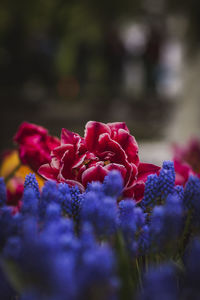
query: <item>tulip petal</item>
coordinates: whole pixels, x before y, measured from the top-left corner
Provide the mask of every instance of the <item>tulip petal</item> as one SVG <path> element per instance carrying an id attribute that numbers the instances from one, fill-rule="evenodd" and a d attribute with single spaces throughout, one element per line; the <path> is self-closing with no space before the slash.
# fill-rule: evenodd
<path id="1" fill-rule="evenodd" d="M 147 179 L 148 175 L 153 174 L 158 174 L 160 170 L 160 167 L 157 166 L 153 164 L 144 163 L 140 163 L 138 167 L 138 175 L 137 180 L 140 181 L 144 181 L 144 183 Z"/>
<path id="2" fill-rule="evenodd" d="M 138 170 L 136 165 L 132 163 L 128 163 L 128 161 L 125 165 L 125 166 L 127 170 L 126 183 L 125 188 L 127 188 L 133 186 L 133 185 L 136 181 Z"/>
<path id="3" fill-rule="evenodd" d="M 85 135 L 85 142 L 88 150 L 91 151 L 95 151 L 98 146 L 98 140 L 100 135 L 104 133 L 110 134 L 111 132 L 110 128 L 106 124 L 99 122 L 91 121 L 86 124 Z"/>
<path id="4" fill-rule="evenodd" d="M 77 186 L 81 192 L 84 192 L 85 190 L 84 186 L 79 182 L 74 180 L 67 180 L 67 178 L 64 182 L 68 184 L 70 187 L 74 187 Z"/>
<path id="5" fill-rule="evenodd" d="M 127 173 L 127 169 L 123 165 L 114 163 L 109 163 L 111 164 L 106 165 L 104 168 L 108 170 L 108 171 L 115 170 L 119 171 L 121 173 L 122 177 L 124 180 L 125 181 Z"/>
<path id="6" fill-rule="evenodd" d="M 48 135 L 46 138 L 46 142 L 45 142 L 48 149 L 51 150 L 52 150 L 60 145 L 60 140 L 56 137 Z"/>
<path id="7" fill-rule="evenodd" d="M 81 163 L 82 165 L 86 157 L 86 154 L 83 154 L 83 155 L 76 157 L 76 159 L 73 165 L 73 168 L 77 168 L 81 166 Z"/>
<path id="8" fill-rule="evenodd" d="M 107 123 L 107 125 L 110 127 L 111 131 L 118 131 L 119 129 L 123 129 L 127 131 L 129 134 L 129 130 L 128 127 L 127 127 L 125 122 L 115 122 L 111 123 Z"/>
<path id="9" fill-rule="evenodd" d="M 66 151 L 61 160 L 61 167 L 60 172 L 64 178 L 69 179 L 75 179 L 75 174 L 72 173 L 72 167 L 75 162 L 75 157 L 76 159 L 75 153 L 73 149 L 73 148 L 71 149 Z"/>
<path id="10" fill-rule="evenodd" d="M 134 185 L 133 189 L 134 199 L 135 199 L 137 203 L 138 201 L 139 203 L 140 199 L 141 201 L 144 195 L 145 186 L 144 182 L 138 182 Z"/>
<path id="11" fill-rule="evenodd" d="M 44 136 L 48 134 L 48 132 L 44 127 L 36 125 L 31 123 L 25 122 L 23 122 L 20 126 L 15 136 L 14 137 L 14 141 L 21 144 L 24 140 L 25 139 L 30 136 L 36 135 L 40 135 Z"/>
<path id="12" fill-rule="evenodd" d="M 81 137 L 76 133 L 70 131 L 64 128 L 62 128 L 61 135 L 61 145 L 66 144 L 72 144 L 77 143 L 80 138 L 81 140 Z"/>
<path id="13" fill-rule="evenodd" d="M 116 139 L 118 143 L 119 143 L 126 153 L 128 158 L 128 161 L 133 163 L 137 165 L 139 164 L 138 149 L 138 145 L 134 137 L 127 132 L 127 131 L 123 129 L 119 129 L 117 139 Z"/>
<path id="14" fill-rule="evenodd" d="M 98 181 L 103 182 L 104 178 L 108 173 L 109 171 L 107 169 L 100 165 L 98 165 L 89 168 L 83 172 L 82 177 L 82 182 L 85 187 L 87 186 L 87 183 L 94 181 Z"/>
<path id="15" fill-rule="evenodd" d="M 85 190 L 84 186 L 79 182 L 75 180 L 65 179 L 60 173 L 58 176 L 58 182 L 60 182 L 65 183 L 69 185 L 69 187 L 73 187 L 77 186 L 81 192 L 84 192 Z"/>
<path id="16" fill-rule="evenodd" d="M 50 163 L 49 163 L 52 168 L 59 169 L 60 167 L 60 160 L 55 157 L 53 157 Z"/>
<path id="17" fill-rule="evenodd" d="M 174 162 L 175 174 L 176 172 L 175 183 L 177 185 L 185 185 L 190 175 L 193 175 L 194 173 L 191 168 L 188 164 L 180 161 L 181 160 L 175 159 Z"/>
<path id="18" fill-rule="evenodd" d="M 66 151 L 70 150 L 74 148 L 74 146 L 69 144 L 64 144 L 66 145 L 62 145 L 58 147 L 56 147 L 56 148 L 52 150 L 51 154 L 53 157 L 57 157 L 56 158 L 61 160 Z"/>
<path id="19" fill-rule="evenodd" d="M 102 158 L 100 159 L 105 159 L 104 155 L 108 153 L 109 152 L 111 153 L 110 160 L 111 162 L 115 162 L 120 164 L 124 164 L 127 160 L 127 157 L 125 152 L 122 148 L 116 141 L 112 140 L 108 134 L 106 133 L 100 135 L 98 143 L 99 143 L 98 151 L 98 155 Z M 106 160 L 108 159 L 107 157 Z"/>
<path id="20" fill-rule="evenodd" d="M 41 166 L 40 167 L 38 171 L 38 172 L 42 177 L 46 179 L 57 180 L 57 178 L 59 171 L 57 169 L 53 168 L 48 164 L 45 164 Z"/>
<path id="21" fill-rule="evenodd" d="M 19 145 L 19 153 L 22 163 L 29 165 L 33 171 L 37 171 L 40 166 L 46 163 L 49 163 L 51 159 L 50 152 L 56 147 L 60 144 L 60 140 L 55 137 L 48 135 L 48 131 L 44 128 L 31 123 L 23 122 L 20 127 L 14 138 L 14 139 Z"/>
<path id="22" fill-rule="evenodd" d="M 145 186 L 144 182 L 138 182 L 136 183 L 132 186 L 128 188 L 124 189 L 123 195 L 126 197 L 130 197 L 134 198 L 135 201 L 138 202 L 142 200 L 144 193 Z"/>

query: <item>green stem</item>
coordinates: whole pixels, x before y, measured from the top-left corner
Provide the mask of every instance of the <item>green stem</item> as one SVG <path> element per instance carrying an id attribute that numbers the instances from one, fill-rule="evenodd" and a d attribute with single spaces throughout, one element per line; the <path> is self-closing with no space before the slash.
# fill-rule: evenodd
<path id="1" fill-rule="evenodd" d="M 148 256 L 149 255 L 145 255 L 145 271 L 148 272 L 149 265 Z"/>
<path id="2" fill-rule="evenodd" d="M 24 276 L 22 272 L 18 266 L 14 263 L 10 261 L 3 260 L 1 259 L 0 261 L 0 265 L 4 273 L 13 287 L 14 287 L 17 292 L 17 293 L 21 293 L 22 291 L 26 285 L 24 280 Z"/>
<path id="3" fill-rule="evenodd" d="M 193 213 L 192 209 L 191 209 L 188 214 L 185 225 L 183 233 L 179 243 L 178 244 L 178 249 L 179 255 L 181 258 L 184 252 L 186 243 L 189 238 L 191 226 L 192 217 Z"/>
<path id="4" fill-rule="evenodd" d="M 135 286 L 136 289 L 137 280 L 136 282 L 137 276 L 131 273 L 135 271 L 134 270 L 128 252 L 127 252 L 125 243 L 122 235 L 119 231 L 116 236 L 116 252 L 118 259 L 118 273 L 121 280 L 122 285 L 121 283 L 120 294 L 120 299 L 127 300 L 131 299 L 133 292 Z"/>
<path id="5" fill-rule="evenodd" d="M 138 277 L 140 289 L 142 289 L 142 277 L 140 268 L 138 258 L 136 258 L 136 262 L 135 260 L 136 264 L 136 266 L 138 274 Z"/>

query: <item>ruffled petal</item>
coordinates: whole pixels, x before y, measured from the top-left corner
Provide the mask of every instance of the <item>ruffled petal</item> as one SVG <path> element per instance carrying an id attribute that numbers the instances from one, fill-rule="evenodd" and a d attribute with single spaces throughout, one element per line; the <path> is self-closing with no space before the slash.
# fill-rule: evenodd
<path id="1" fill-rule="evenodd" d="M 77 168 L 81 166 L 81 165 L 84 161 L 86 157 L 86 154 L 83 154 L 83 155 L 76 157 L 76 159 L 72 167 L 73 168 Z"/>
<path id="2" fill-rule="evenodd" d="M 72 168 L 75 162 L 76 156 L 73 149 L 71 149 L 66 151 L 61 160 L 61 167 L 60 172 L 65 179 L 75 179 L 75 173 L 72 172 Z"/>
<path id="3" fill-rule="evenodd" d="M 73 150 L 74 149 L 66 151 L 61 161 L 62 166 L 61 167 L 60 172 L 65 179 L 78 179 L 76 178 L 78 175 L 78 168 L 80 168 L 84 161 L 86 156 L 86 154 L 84 154 L 80 156 L 75 155 L 75 154 Z"/>
<path id="4" fill-rule="evenodd" d="M 138 174 L 137 181 L 144 181 L 144 183 L 147 179 L 148 175 L 153 174 L 158 174 L 160 170 L 160 167 L 157 166 L 153 164 L 144 163 L 140 163 L 138 167 Z"/>
<path id="5" fill-rule="evenodd" d="M 51 158 L 50 153 L 43 151 L 43 149 L 40 149 L 39 145 L 33 145 L 35 146 L 26 144 L 25 146 L 23 145 L 19 147 L 19 155 L 22 163 L 25 164 L 29 165 L 33 171 L 37 172 L 38 168 L 42 165 L 46 163 L 50 162 Z"/>
<path id="6" fill-rule="evenodd" d="M 24 138 L 25 139 L 30 136 L 35 135 L 45 136 L 49 133 L 48 132 L 44 127 L 36 125 L 31 123 L 25 122 L 23 122 L 20 126 L 15 136 L 14 137 L 14 141 L 15 141 L 20 144 L 24 142 Z"/>
<path id="7" fill-rule="evenodd" d="M 60 141 L 57 137 L 51 136 L 48 135 L 46 138 L 45 144 L 46 144 L 50 152 L 51 150 L 52 152 L 52 150 L 60 145 Z"/>
<path id="8" fill-rule="evenodd" d="M 60 178 L 64 178 L 65 180 L 69 179 L 70 180 L 76 180 L 76 173 L 75 169 L 74 171 L 72 171 L 72 167 L 64 164 L 62 164 L 59 170 L 58 180 L 60 180 Z"/>
<path id="9" fill-rule="evenodd" d="M 58 177 L 58 182 L 65 183 L 69 185 L 69 187 L 73 187 L 77 186 L 81 192 L 84 192 L 85 190 L 84 186 L 79 182 L 75 180 L 66 179 L 61 175 L 63 174 L 59 174 Z"/>
<path id="10" fill-rule="evenodd" d="M 59 169 L 60 167 L 60 160 L 55 157 L 54 156 L 51 160 L 51 162 L 49 163 L 52 168 L 54 168 Z"/>
<path id="11" fill-rule="evenodd" d="M 129 134 L 129 130 L 128 127 L 127 127 L 125 122 L 114 122 L 112 123 L 107 123 L 107 124 L 110 128 L 112 132 L 114 131 L 118 131 L 119 129 L 123 129 L 127 131 Z"/>
<path id="12" fill-rule="evenodd" d="M 82 182 L 85 187 L 86 187 L 88 183 L 94 181 L 98 181 L 103 182 L 104 178 L 108 173 L 109 171 L 107 169 L 100 165 L 96 165 L 96 166 L 91 167 L 85 170 L 82 175 Z"/>
<path id="13" fill-rule="evenodd" d="M 125 164 L 125 163 L 127 160 L 127 156 L 125 152 L 119 144 L 115 141 L 110 138 L 109 134 L 105 133 L 100 135 L 98 143 L 99 144 L 98 151 L 98 156 L 102 159 L 110 160 L 112 162 L 121 164 Z M 107 154 L 110 152 L 110 156 L 109 158 Z M 104 156 L 107 155 L 106 157 Z"/>
<path id="14" fill-rule="evenodd" d="M 141 201 L 144 195 L 145 186 L 144 182 L 138 182 L 134 185 L 133 190 L 133 195 L 135 196 L 133 196 L 136 201 L 137 202 Z"/>
<path id="15" fill-rule="evenodd" d="M 117 170 L 120 172 L 125 183 L 127 173 L 127 169 L 123 165 L 114 163 L 109 163 L 111 164 L 106 165 L 104 168 L 108 170 L 108 171 Z"/>
<path id="16" fill-rule="evenodd" d="M 116 139 L 117 142 L 119 143 L 126 153 L 128 158 L 128 161 L 133 163 L 137 165 L 139 164 L 138 149 L 138 145 L 134 137 L 127 132 L 127 131 L 123 129 L 119 129 L 117 138 Z"/>
<path id="17" fill-rule="evenodd" d="M 40 167 L 38 171 L 39 174 L 44 178 L 48 180 L 48 179 L 52 180 L 56 180 L 57 182 L 57 177 L 59 173 L 59 171 L 55 168 L 53 168 L 49 165 L 51 164 L 45 164 L 41 166 Z"/>
<path id="18" fill-rule="evenodd" d="M 84 186 L 79 182 L 74 180 L 70 180 L 67 179 L 63 181 L 68 184 L 70 187 L 74 187 L 77 186 L 81 192 L 84 192 L 85 190 Z"/>
<path id="19" fill-rule="evenodd" d="M 82 154 L 87 152 L 87 150 L 84 139 L 81 137 L 80 138 L 78 141 L 76 147 L 77 145 L 77 153 L 81 155 Z"/>
<path id="20" fill-rule="evenodd" d="M 190 175 L 193 175 L 194 173 L 191 168 L 187 163 L 179 162 L 181 161 L 177 160 L 178 159 L 174 160 L 174 166 L 176 175 L 175 178 L 175 184 L 178 185 L 185 185 Z"/>
<path id="21" fill-rule="evenodd" d="M 61 132 L 61 145 L 70 144 L 76 146 L 76 152 L 81 154 L 85 153 L 87 149 L 86 148 L 84 139 L 78 134 L 76 133 L 71 132 L 68 130 L 64 128 L 63 128 Z"/>
<path id="22" fill-rule="evenodd" d="M 74 149 L 74 145 L 66 144 L 55 148 L 51 153 L 52 156 L 55 157 L 60 160 L 62 159 L 65 153 L 65 152 L 70 150 L 73 151 Z"/>
<path id="23" fill-rule="evenodd" d="M 13 139 L 19 144 L 19 153 L 22 163 L 27 164 L 31 167 L 33 171 L 37 171 L 40 166 L 46 163 L 49 163 L 51 159 L 50 152 L 56 147 L 60 144 L 60 140 L 55 137 L 48 135 L 48 131 L 44 128 L 30 123 L 25 122 L 20 125 L 18 132 Z"/>
<path id="24" fill-rule="evenodd" d="M 125 188 L 129 188 L 135 184 L 138 172 L 138 170 L 135 164 L 126 162 L 125 166 L 127 170 L 127 174 L 125 183 Z"/>
<path id="25" fill-rule="evenodd" d="M 85 133 L 85 141 L 87 149 L 92 152 L 98 148 L 98 140 L 100 135 L 104 133 L 110 134 L 111 132 L 110 128 L 106 124 L 99 122 L 91 121 L 86 124 Z"/>
<path id="26" fill-rule="evenodd" d="M 85 164 L 83 164 L 78 170 L 78 172 L 76 178 L 77 181 L 82 182 L 82 173 L 87 169 Z"/>
<path id="27" fill-rule="evenodd" d="M 72 144 L 77 143 L 80 138 L 81 140 L 81 137 L 76 133 L 70 131 L 64 128 L 62 128 L 61 133 L 61 145 L 66 144 Z"/>
<path id="28" fill-rule="evenodd" d="M 131 197 L 134 198 L 135 201 L 138 202 L 142 200 L 144 193 L 145 186 L 144 182 L 138 182 L 136 183 L 132 186 L 128 188 L 124 189 L 123 194 L 123 196 L 127 197 Z"/>
<path id="29" fill-rule="evenodd" d="M 127 188 L 124 188 L 123 192 L 123 196 L 129 198 L 133 198 L 134 193 L 133 189 L 134 190 L 133 186 L 131 186 Z"/>

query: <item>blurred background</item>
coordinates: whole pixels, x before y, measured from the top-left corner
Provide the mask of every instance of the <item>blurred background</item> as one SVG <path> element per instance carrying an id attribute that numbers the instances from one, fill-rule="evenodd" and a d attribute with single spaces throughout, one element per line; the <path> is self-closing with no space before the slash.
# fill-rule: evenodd
<path id="1" fill-rule="evenodd" d="M 140 145 L 140 156 L 143 161 L 159 163 L 163 160 L 171 157 L 170 146 L 173 142 L 185 142 L 189 137 L 199 135 L 200 119 L 200 86 L 199 82 L 200 72 L 200 5 L 197 0 L 184 1 L 178 0 L 105 0 L 98 1 L 90 0 L 28 0 L 0 0 L 0 84 L 1 113 L 0 151 L 13 147 L 12 138 L 21 122 L 25 120 L 47 127 L 51 134 L 59 135 L 62 127 L 84 134 L 85 123 L 90 119 L 104 122 L 125 121 Z"/>

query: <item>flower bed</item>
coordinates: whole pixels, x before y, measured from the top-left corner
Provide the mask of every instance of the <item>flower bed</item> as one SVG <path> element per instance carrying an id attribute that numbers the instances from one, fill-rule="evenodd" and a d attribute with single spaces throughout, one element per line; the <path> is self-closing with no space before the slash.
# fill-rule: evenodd
<path id="1" fill-rule="evenodd" d="M 16 202 L 9 202 L 7 198 L 9 187 L 8 182 L 16 176 L 14 172 L 4 179 L 0 178 L 0 283 L 1 299 L 60 299 L 137 299 L 141 300 L 172 299 L 200 299 L 200 238 L 200 180 L 194 172 L 189 174 L 187 181 L 180 185 L 177 184 L 177 171 L 172 161 L 165 161 L 161 168 L 154 165 L 140 162 L 137 143 L 124 123 L 114 123 L 106 124 L 90 121 L 86 126 L 85 137 L 81 137 L 64 129 L 60 140 L 49 135 L 46 130 L 33 124 L 23 123 L 14 139 L 19 145 L 20 160 L 35 172 L 26 176 L 23 193 Z M 39 187 L 36 177 L 40 174 L 47 180 Z"/>

